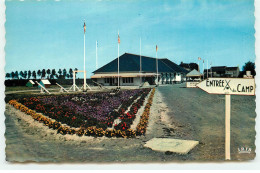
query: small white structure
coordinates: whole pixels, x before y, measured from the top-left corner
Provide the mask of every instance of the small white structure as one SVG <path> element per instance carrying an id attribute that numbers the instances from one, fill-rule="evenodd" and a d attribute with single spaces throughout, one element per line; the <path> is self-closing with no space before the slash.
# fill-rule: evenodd
<path id="1" fill-rule="evenodd" d="M 199 82 L 200 84 L 202 74 L 195 69 L 193 70 L 186 75 L 186 87 L 189 88 L 194 88 L 198 87 L 196 86 Z"/>
<path id="2" fill-rule="evenodd" d="M 197 145 L 199 144 L 199 141 L 189 140 L 174 139 L 168 138 L 154 138 L 146 142 L 144 146 L 151 149 L 155 151 L 164 152 L 172 152 L 180 154 L 186 154 Z"/>
<path id="3" fill-rule="evenodd" d="M 251 71 L 246 71 L 246 75 L 243 76 L 243 78 L 253 78 L 253 75 L 251 75 Z"/>
<path id="4" fill-rule="evenodd" d="M 28 81 L 33 85 L 35 85 L 35 83 L 31 80 Z"/>
<path id="5" fill-rule="evenodd" d="M 51 84 L 48 79 L 41 79 L 40 84 L 46 88 L 48 88 L 52 85 Z"/>

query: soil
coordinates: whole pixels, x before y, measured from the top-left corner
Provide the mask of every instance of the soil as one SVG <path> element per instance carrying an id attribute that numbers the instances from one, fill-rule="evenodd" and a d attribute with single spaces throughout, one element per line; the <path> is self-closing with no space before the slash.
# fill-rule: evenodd
<path id="1" fill-rule="evenodd" d="M 186 88 L 182 85 L 175 85 L 161 86 L 157 88 L 155 93 L 146 135 L 131 139 L 100 137 L 102 138 L 86 137 L 79 137 L 75 135 L 61 135 L 50 129 L 42 124 L 35 121 L 29 116 L 12 107 L 7 104 L 5 113 L 6 117 L 6 131 L 5 135 L 6 139 L 6 160 L 13 162 L 58 162 L 69 163 L 73 162 L 102 163 L 129 162 L 127 163 L 159 162 L 224 161 L 225 157 L 224 144 L 225 146 L 225 97 L 222 95 L 210 95 L 199 89 L 195 88 Z M 255 111 L 256 105 L 254 96 L 231 96 L 231 158 L 233 161 L 240 160 L 252 160 L 255 156 L 255 119 L 256 115 Z M 180 155 L 175 153 L 154 151 L 148 148 L 144 147 L 145 142 L 155 137 L 198 140 L 200 143 L 186 155 Z M 251 154 L 239 154 L 238 147 L 251 147 Z"/>

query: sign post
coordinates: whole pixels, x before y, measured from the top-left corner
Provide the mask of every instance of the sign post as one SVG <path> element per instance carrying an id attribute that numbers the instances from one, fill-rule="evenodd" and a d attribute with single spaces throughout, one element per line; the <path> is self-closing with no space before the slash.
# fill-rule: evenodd
<path id="1" fill-rule="evenodd" d="M 228 94 L 226 94 L 225 97 L 225 159 L 227 160 L 231 160 L 230 153 L 230 118 L 231 102 L 231 96 Z"/>
<path id="2" fill-rule="evenodd" d="M 197 85 L 197 87 L 201 89 L 210 94 L 221 94 L 225 95 L 225 159 L 227 160 L 231 160 L 230 151 L 230 127 L 231 107 L 231 95 L 245 95 L 250 96 L 255 95 L 255 80 L 253 79 L 239 78 L 208 78 Z"/>

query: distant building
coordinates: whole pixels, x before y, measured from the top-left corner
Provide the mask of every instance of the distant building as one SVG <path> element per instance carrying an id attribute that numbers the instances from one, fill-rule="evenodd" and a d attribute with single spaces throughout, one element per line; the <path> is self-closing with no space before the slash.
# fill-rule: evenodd
<path id="1" fill-rule="evenodd" d="M 192 88 L 197 87 L 196 85 L 201 82 L 201 80 L 202 74 L 198 71 L 195 69 L 193 70 L 186 75 L 186 87 L 188 88 Z"/>
<path id="2" fill-rule="evenodd" d="M 191 71 L 195 69 L 195 70 L 199 71 L 198 68 L 198 64 L 196 63 L 185 63 L 181 62 L 180 66 L 186 70 L 189 71 Z"/>
<path id="3" fill-rule="evenodd" d="M 208 77 L 230 77 L 234 77 L 234 78 L 239 76 L 240 72 L 239 67 L 233 67 L 219 66 L 215 66 L 208 69 Z M 207 76 L 207 69 L 205 69 L 204 72 L 204 78 L 206 78 Z"/>
<path id="4" fill-rule="evenodd" d="M 240 71 L 239 67 L 227 67 L 225 73 L 226 77 L 238 77 L 240 72 Z"/>
<path id="5" fill-rule="evenodd" d="M 120 79 L 120 86 L 129 86 L 133 85 L 137 86 L 142 83 L 147 82 L 150 84 L 155 84 L 157 71 L 156 66 L 156 58 L 144 56 L 141 56 L 141 66 L 142 71 L 140 73 L 140 55 L 131 54 L 129 53 L 125 53 L 119 57 L 120 73 L 119 75 Z M 158 74 L 159 84 L 169 84 L 178 83 L 184 81 L 186 75 L 188 71 L 166 58 L 158 59 Z M 93 72 L 95 74 L 90 77 L 97 82 L 106 86 L 117 86 L 118 84 L 117 79 L 118 81 L 118 58 L 117 58 L 100 68 Z M 140 82 L 141 77 L 142 81 Z"/>
<path id="6" fill-rule="evenodd" d="M 36 84 L 31 80 L 29 80 L 26 84 L 27 87 L 32 87 Z"/>
<path id="7" fill-rule="evenodd" d="M 52 85 L 51 84 L 49 80 L 47 79 L 41 79 L 41 81 L 39 82 L 43 87 L 48 88 Z M 37 87 L 40 88 L 40 86 Z"/>
<path id="8" fill-rule="evenodd" d="M 242 78 L 255 78 L 253 77 L 255 76 L 251 75 L 251 71 L 246 71 L 246 74 L 242 76 L 244 77 Z"/>

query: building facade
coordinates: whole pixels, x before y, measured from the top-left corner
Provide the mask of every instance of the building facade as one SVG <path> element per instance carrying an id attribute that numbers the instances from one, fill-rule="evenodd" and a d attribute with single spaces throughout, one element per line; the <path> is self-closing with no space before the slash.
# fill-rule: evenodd
<path id="1" fill-rule="evenodd" d="M 234 67 L 218 66 L 214 66 L 207 70 L 206 68 L 204 71 L 204 75 L 205 79 L 207 76 L 210 77 L 229 77 L 233 78 L 231 77 L 237 78 L 239 76 L 240 72 L 240 71 L 239 67 Z M 208 75 L 207 74 L 208 71 Z"/>
<path id="2" fill-rule="evenodd" d="M 119 78 L 120 86 L 135 86 L 142 85 L 145 81 L 152 85 L 157 83 L 157 75 L 158 77 L 158 84 L 171 84 L 183 82 L 188 71 L 171 61 L 166 58 L 156 60 L 156 58 L 144 56 L 137 55 L 128 53 L 125 53 L 119 57 Z M 118 86 L 118 58 L 117 58 L 100 68 L 93 72 L 95 74 L 91 78 L 97 82 L 105 86 Z M 157 63 L 158 65 L 158 76 L 157 73 Z M 141 60 L 141 67 L 140 64 L 140 58 Z"/>

